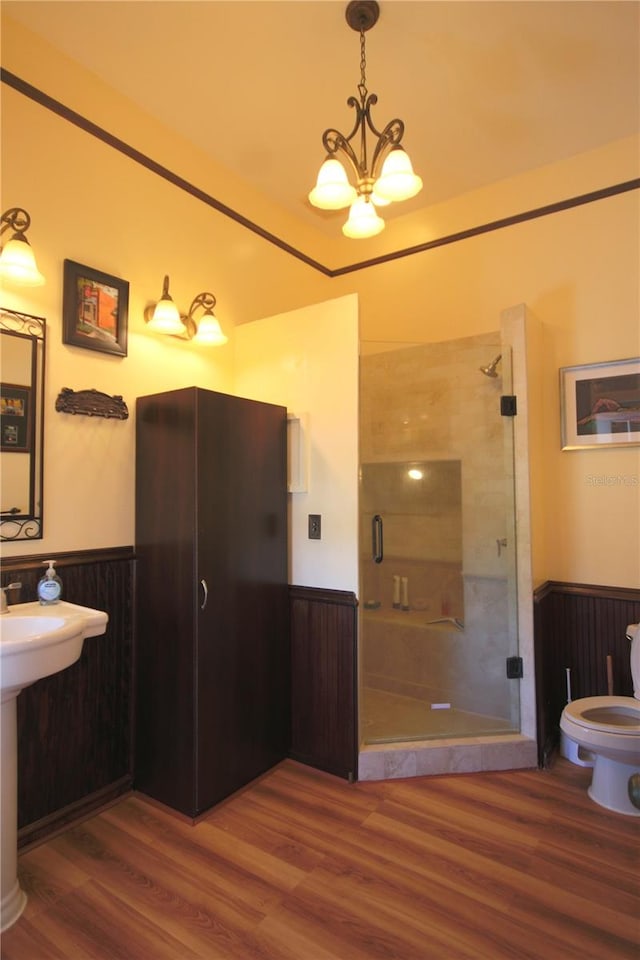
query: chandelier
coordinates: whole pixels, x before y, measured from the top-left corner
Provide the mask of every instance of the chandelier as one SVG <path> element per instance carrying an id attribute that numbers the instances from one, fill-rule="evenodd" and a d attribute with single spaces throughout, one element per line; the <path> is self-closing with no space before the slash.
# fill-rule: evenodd
<path id="1" fill-rule="evenodd" d="M 346 8 L 346 20 L 350 27 L 360 33 L 360 82 L 357 87 L 358 97 L 350 96 L 346 104 L 355 109 L 355 124 L 348 137 L 333 128 L 326 129 L 321 138 L 328 154 L 320 169 L 315 188 L 309 193 L 309 200 L 315 206 L 322 209 L 335 210 L 350 207 L 349 217 L 342 229 L 345 236 L 352 238 L 364 238 L 376 235 L 384 229 L 385 223 L 375 208 L 411 198 L 422 189 L 422 179 L 414 173 L 411 162 L 401 143 L 404 132 L 404 123 L 399 119 L 393 119 L 379 132 L 371 119 L 371 107 L 378 103 L 376 94 L 369 94 L 366 83 L 366 33 L 379 19 L 379 4 L 373 0 L 352 0 Z M 367 127 L 376 139 L 370 161 L 367 140 Z M 355 187 L 349 180 L 347 170 L 355 181 Z M 359 149 L 359 155 L 352 145 L 352 140 Z"/>

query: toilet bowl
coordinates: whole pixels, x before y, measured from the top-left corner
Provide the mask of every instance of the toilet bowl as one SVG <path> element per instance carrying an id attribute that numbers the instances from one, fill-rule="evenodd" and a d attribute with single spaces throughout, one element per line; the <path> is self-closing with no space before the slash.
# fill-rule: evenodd
<path id="1" fill-rule="evenodd" d="M 560 722 L 562 734 L 577 745 L 577 753 L 586 751 L 593 760 L 593 776 L 588 792 L 592 800 L 606 808 L 623 814 L 640 817 L 640 809 L 631 800 L 630 778 L 635 774 L 640 774 L 640 623 L 627 626 L 627 635 L 631 642 L 631 667 L 634 690 L 634 697 L 597 696 L 584 698 L 568 703 L 563 711 Z"/>

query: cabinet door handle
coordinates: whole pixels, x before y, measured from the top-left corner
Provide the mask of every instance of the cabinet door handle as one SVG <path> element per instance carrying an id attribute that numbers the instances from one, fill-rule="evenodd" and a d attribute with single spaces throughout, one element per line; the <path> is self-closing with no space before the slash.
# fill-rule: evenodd
<path id="1" fill-rule="evenodd" d="M 204 610 L 207 604 L 208 596 L 208 589 L 207 584 L 205 579 L 201 579 L 200 584 L 202 588 L 203 594 L 203 600 L 201 606 L 201 610 Z"/>
<path id="2" fill-rule="evenodd" d="M 383 521 L 381 515 L 374 515 L 372 522 L 372 556 L 375 563 L 381 563 L 383 559 Z"/>

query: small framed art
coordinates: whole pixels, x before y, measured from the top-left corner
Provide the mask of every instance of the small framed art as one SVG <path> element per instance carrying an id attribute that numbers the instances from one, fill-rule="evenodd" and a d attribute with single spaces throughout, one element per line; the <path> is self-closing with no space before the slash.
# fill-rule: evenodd
<path id="1" fill-rule="evenodd" d="M 560 379 L 562 450 L 571 450 L 609 446 L 620 446 L 640 443 L 640 357 L 623 360 L 560 368 Z"/>
<path id="2" fill-rule="evenodd" d="M 1 383 L 0 388 L 0 418 L 1 448 L 2 452 L 29 452 L 31 448 L 32 432 L 31 390 L 29 386 Z"/>
<path id="3" fill-rule="evenodd" d="M 70 260 L 64 260 L 63 312 L 63 343 L 124 357 L 127 353 L 127 338 L 129 283 L 125 280 L 104 273 Z"/>

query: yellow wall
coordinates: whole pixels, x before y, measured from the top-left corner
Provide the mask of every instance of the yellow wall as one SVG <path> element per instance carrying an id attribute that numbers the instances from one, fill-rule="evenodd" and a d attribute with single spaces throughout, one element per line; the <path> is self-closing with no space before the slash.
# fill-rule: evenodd
<path id="1" fill-rule="evenodd" d="M 358 581 L 358 304 L 356 295 L 345 297 L 241 326 L 236 331 L 235 391 L 245 397 L 285 405 L 302 423 L 298 431 L 303 467 L 300 471 L 300 489 L 289 495 L 289 533 L 290 537 L 289 574 L 291 583 L 359 592 Z M 321 540 L 308 539 L 308 514 L 321 515 Z"/>
<path id="2" fill-rule="evenodd" d="M 133 543 L 133 417 L 125 423 L 69 417 L 53 412 L 54 398 L 63 386 L 122 394 L 133 413 L 136 395 L 191 384 L 231 391 L 234 383 L 234 328 L 241 324 L 357 293 L 362 340 L 437 341 L 498 330 L 501 310 L 524 301 L 543 329 L 539 379 L 541 435 L 535 446 L 533 512 L 534 578 L 633 586 L 640 581 L 639 448 L 560 452 L 558 368 L 564 366 L 640 355 L 639 303 L 640 219 L 638 191 L 490 233 L 331 280 L 144 169 L 3 84 L 2 95 L 2 207 L 26 206 L 33 220 L 30 236 L 48 285 L 33 290 L 3 289 L 2 305 L 47 317 L 48 329 L 45 489 L 45 538 L 36 548 L 50 551 Z M 359 261 L 383 251 L 391 236 L 360 243 L 328 238 L 296 224 L 124 100 L 3 17 L 3 65 L 191 181 L 329 266 Z M 638 142 L 630 139 L 396 221 L 409 245 L 638 176 Z M 62 262 L 67 257 L 130 280 L 129 356 L 120 359 L 61 344 Z M 210 288 L 218 299 L 217 313 L 232 341 L 215 352 L 153 337 L 145 328 L 142 312 L 147 301 L 158 297 L 164 273 L 171 274 L 173 297 L 185 310 L 194 294 Z M 34 544 L 15 544 L 4 552 L 18 555 L 34 552 Z"/>

